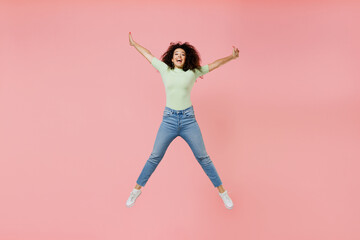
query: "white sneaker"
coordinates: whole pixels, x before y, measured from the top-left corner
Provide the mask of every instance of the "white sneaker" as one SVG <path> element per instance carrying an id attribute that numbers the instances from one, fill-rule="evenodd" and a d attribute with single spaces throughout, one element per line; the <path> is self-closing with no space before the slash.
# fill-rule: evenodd
<path id="1" fill-rule="evenodd" d="M 233 205 L 233 203 L 231 199 L 228 195 L 227 190 L 225 192 L 221 193 L 219 193 L 220 196 L 224 202 L 226 208 L 228 209 L 232 209 Z"/>
<path id="2" fill-rule="evenodd" d="M 127 208 L 128 207 L 132 207 L 134 205 L 137 198 L 141 193 L 141 190 L 140 189 L 136 189 L 134 188 L 130 194 L 130 195 L 126 203 Z"/>

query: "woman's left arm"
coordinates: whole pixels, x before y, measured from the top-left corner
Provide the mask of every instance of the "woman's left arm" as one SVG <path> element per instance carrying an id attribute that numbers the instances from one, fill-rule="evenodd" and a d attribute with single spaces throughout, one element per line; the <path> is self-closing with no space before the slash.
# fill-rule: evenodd
<path id="1" fill-rule="evenodd" d="M 228 56 L 217 60 L 210 64 L 209 65 L 209 72 L 228 62 L 231 60 L 236 59 L 238 56 L 239 58 L 239 50 L 233 46 L 233 52 L 232 54 Z"/>

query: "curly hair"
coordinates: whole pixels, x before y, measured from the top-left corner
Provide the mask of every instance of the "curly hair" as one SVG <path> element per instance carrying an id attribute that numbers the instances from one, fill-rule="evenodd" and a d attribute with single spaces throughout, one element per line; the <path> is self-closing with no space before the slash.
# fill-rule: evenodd
<path id="1" fill-rule="evenodd" d="M 186 71 L 190 69 L 190 70 L 195 71 L 195 69 L 202 70 L 200 69 L 200 65 L 201 59 L 199 54 L 195 47 L 188 43 L 188 42 L 183 43 L 179 42 L 171 42 L 170 45 L 167 50 L 162 56 L 162 61 L 165 63 L 172 69 L 175 67 L 172 61 L 174 51 L 178 48 L 180 48 L 184 50 L 186 54 L 185 62 L 183 66 L 183 70 Z"/>

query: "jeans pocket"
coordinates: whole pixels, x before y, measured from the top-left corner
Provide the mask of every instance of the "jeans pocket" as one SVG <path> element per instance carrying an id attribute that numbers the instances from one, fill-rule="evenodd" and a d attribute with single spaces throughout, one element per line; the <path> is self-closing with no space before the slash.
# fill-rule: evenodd
<path id="1" fill-rule="evenodd" d="M 165 117 L 169 117 L 171 114 L 171 112 L 167 110 L 166 109 L 163 113 L 164 118 Z"/>
<path id="2" fill-rule="evenodd" d="M 190 117 L 191 118 L 195 117 L 194 111 L 192 110 L 185 113 L 185 115 L 186 117 Z"/>

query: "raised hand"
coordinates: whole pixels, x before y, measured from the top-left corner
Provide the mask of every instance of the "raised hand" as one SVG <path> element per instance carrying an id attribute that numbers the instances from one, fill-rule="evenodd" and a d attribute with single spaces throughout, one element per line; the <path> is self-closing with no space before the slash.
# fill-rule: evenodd
<path id="1" fill-rule="evenodd" d="M 134 41 L 132 37 L 131 32 L 129 32 L 129 42 L 130 46 L 134 46 L 135 49 L 140 53 L 151 63 L 152 58 L 154 57 L 149 50 L 148 50 L 142 46 L 138 43 Z"/>
<path id="2" fill-rule="evenodd" d="M 234 60 L 236 58 L 239 57 L 239 52 L 238 47 L 237 49 L 234 45 L 233 48 L 233 53 L 232 54 Z"/>
<path id="3" fill-rule="evenodd" d="M 134 46 L 134 42 L 132 38 L 131 32 L 129 32 L 129 40 L 130 46 Z"/>

